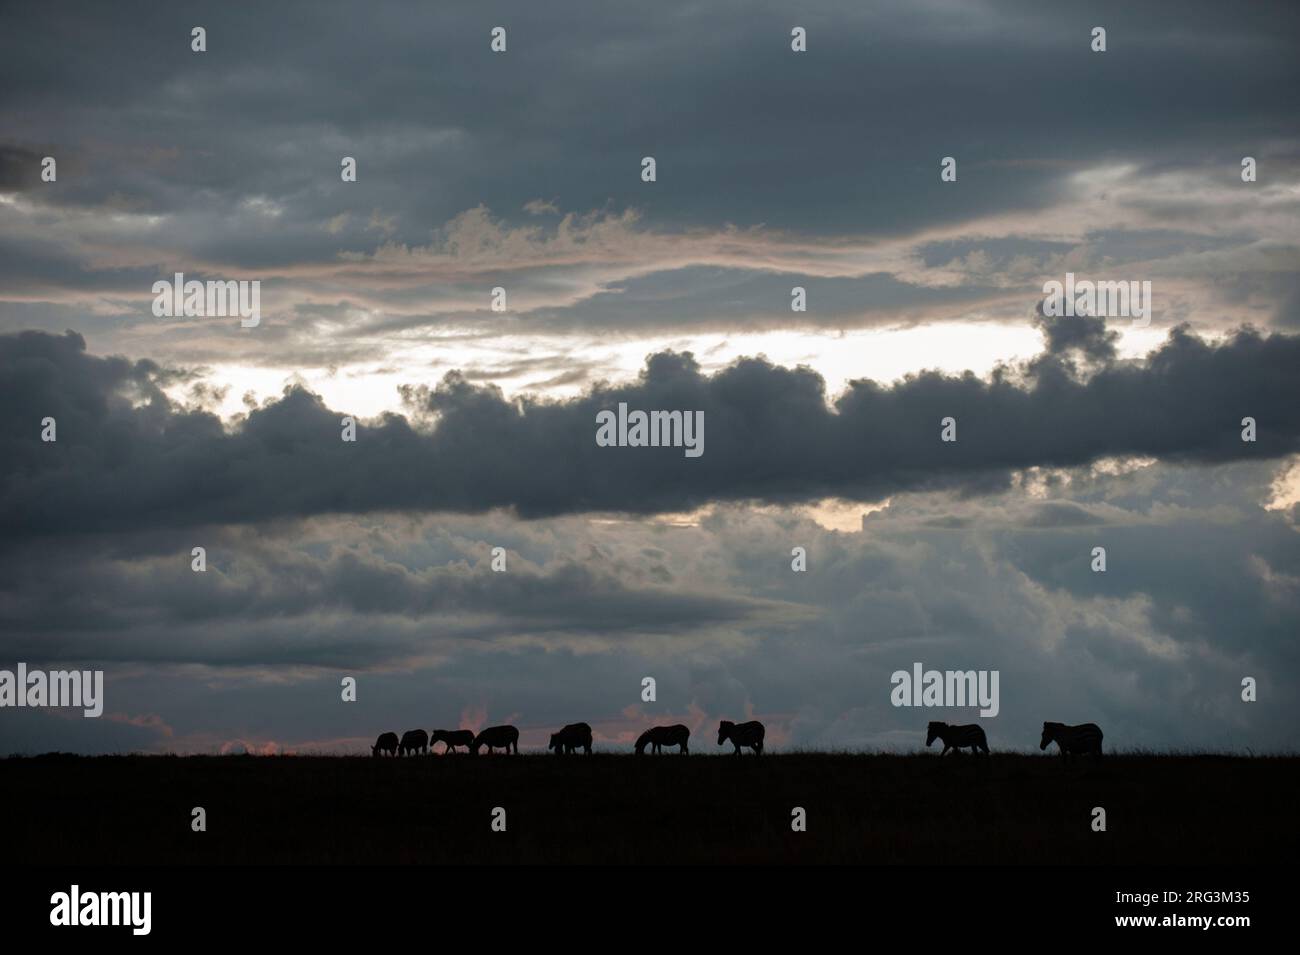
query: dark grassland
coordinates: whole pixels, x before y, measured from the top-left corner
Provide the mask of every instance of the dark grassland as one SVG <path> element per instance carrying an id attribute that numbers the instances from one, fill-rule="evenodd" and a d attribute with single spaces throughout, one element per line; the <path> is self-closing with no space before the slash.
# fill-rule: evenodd
<path id="1" fill-rule="evenodd" d="M 1300 822 L 1300 758 L 1181 755 L 1108 755 L 1099 760 L 995 753 L 992 757 L 794 753 L 762 756 L 676 755 L 350 757 L 282 757 L 52 756 L 0 759 L 0 804 L 5 816 L 5 857 L 28 864 L 275 863 L 886 863 L 1126 864 L 1289 863 Z M 498 805 L 507 809 L 507 832 L 490 831 L 491 810 Z M 1092 807 L 1106 808 L 1108 832 L 1093 832 L 1090 827 Z M 208 832 L 191 832 L 191 808 L 207 809 Z M 791 809 L 807 809 L 807 832 L 791 832 Z"/>

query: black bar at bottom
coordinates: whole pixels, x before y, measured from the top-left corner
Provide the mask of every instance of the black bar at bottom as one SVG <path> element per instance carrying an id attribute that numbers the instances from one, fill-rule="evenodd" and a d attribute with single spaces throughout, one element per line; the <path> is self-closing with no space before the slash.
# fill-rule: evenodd
<path id="1" fill-rule="evenodd" d="M 0 911 L 7 938 L 75 933 L 80 944 L 121 940 L 337 942 L 349 938 L 375 940 L 377 929 L 403 922 L 471 921 L 491 936 L 547 932 L 576 917 L 590 930 L 607 921 L 615 939 L 635 925 L 684 920 L 703 930 L 712 922 L 730 938 L 765 941 L 774 927 L 783 933 L 847 928 L 864 939 L 924 928 L 926 940 L 949 934 L 969 940 L 976 925 L 982 939 L 1042 939 L 1041 931 L 1120 937 L 1198 936 L 1226 942 L 1260 931 L 1277 932 L 1289 920 L 1284 912 L 1290 880 L 1277 868 L 941 867 L 697 868 L 495 867 L 286 867 L 8 868 Z M 148 934 L 143 934 L 143 896 L 112 896 L 102 908 L 107 921 L 117 909 L 119 925 L 52 924 L 52 917 L 70 924 L 74 885 L 78 903 L 77 921 L 99 918 L 104 893 L 149 893 Z"/>

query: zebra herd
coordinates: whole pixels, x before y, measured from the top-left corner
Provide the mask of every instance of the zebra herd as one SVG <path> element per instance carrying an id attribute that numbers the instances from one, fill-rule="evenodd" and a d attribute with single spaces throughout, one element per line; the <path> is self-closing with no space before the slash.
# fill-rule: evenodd
<path id="1" fill-rule="evenodd" d="M 400 739 L 394 732 L 383 733 L 372 748 L 373 757 L 386 753 L 393 756 L 431 752 L 437 742 L 445 743 L 444 756 L 462 745 L 470 754 L 477 754 L 485 745 L 490 753 L 497 749 L 518 754 L 519 730 L 510 724 L 488 728 L 476 734 L 471 730 L 435 730 L 430 734 L 421 729 L 407 731 Z M 1076 753 L 1101 755 L 1103 734 L 1096 724 L 1069 725 L 1044 721 L 1039 750 L 1044 750 L 1054 741 L 1064 756 Z M 953 725 L 937 721 L 929 723 L 926 742 L 927 748 L 937 739 L 943 743 L 942 755 L 968 748 L 974 753 L 990 753 L 985 732 L 979 724 Z M 724 719 L 719 725 L 718 746 L 731 740 L 736 756 L 746 747 L 758 755 L 762 754 L 765 731 L 762 722 L 752 721 L 739 724 Z M 643 732 L 634 744 L 634 752 L 640 756 L 648 747 L 657 755 L 664 746 L 678 746 L 680 754 L 688 754 L 689 728 L 681 724 L 656 726 Z M 589 755 L 592 751 L 593 734 L 589 723 L 568 724 L 551 735 L 548 749 L 562 755 L 582 750 Z"/>

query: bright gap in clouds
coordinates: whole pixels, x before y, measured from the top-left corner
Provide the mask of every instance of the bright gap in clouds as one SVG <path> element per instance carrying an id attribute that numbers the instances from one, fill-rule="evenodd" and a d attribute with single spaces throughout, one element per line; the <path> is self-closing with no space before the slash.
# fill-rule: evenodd
<path id="1" fill-rule="evenodd" d="M 1042 351 L 1042 334 L 1029 324 L 946 322 L 910 327 L 824 332 L 810 330 L 706 335 L 621 341 L 544 338 L 477 342 L 472 345 L 415 342 L 366 365 L 353 365 L 346 369 L 310 368 L 295 369 L 221 364 L 211 366 L 210 384 L 230 387 L 218 409 L 223 418 L 245 411 L 243 396 L 251 392 L 257 402 L 280 396 L 285 386 L 296 380 L 323 397 L 329 408 L 365 417 L 401 410 L 398 387 L 404 384 L 435 384 L 448 372 L 459 368 L 474 382 L 493 382 L 510 396 L 528 393 L 551 398 L 571 398 L 600 378 L 616 383 L 635 379 L 649 354 L 668 349 L 693 352 L 704 371 L 714 373 L 741 357 L 763 355 L 776 365 L 808 365 L 825 378 L 829 397 L 836 397 L 851 379 L 868 378 L 888 384 L 910 373 L 932 368 L 954 375 L 968 370 L 984 377 L 1000 362 L 1025 361 Z M 1120 357 L 1140 358 L 1161 343 L 1167 330 L 1154 327 L 1136 329 L 1120 323 Z M 580 363 L 588 371 L 582 380 L 547 384 Z M 543 365 L 524 365 L 520 354 L 533 358 L 553 356 Z"/>

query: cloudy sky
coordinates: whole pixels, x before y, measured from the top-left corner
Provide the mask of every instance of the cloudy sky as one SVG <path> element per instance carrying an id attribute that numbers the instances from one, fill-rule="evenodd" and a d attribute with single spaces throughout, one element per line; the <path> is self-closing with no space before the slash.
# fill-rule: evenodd
<path id="1" fill-rule="evenodd" d="M 1034 747 L 1042 720 L 1101 723 L 1110 747 L 1293 749 L 1300 613 L 1300 8 L 1287 4 L 948 1 L 564 3 L 3 4 L 0 37 L 0 667 L 103 668 L 108 700 L 98 721 L 60 711 L 0 710 L 0 751 L 361 751 L 380 731 L 516 722 L 528 747 L 564 722 L 590 721 L 601 745 L 624 746 L 648 723 L 683 722 L 707 738 L 720 718 L 762 718 L 774 747 L 916 749 L 928 720 L 974 721 L 974 710 L 894 709 L 889 674 L 912 666 L 1000 670 L 1001 714 L 984 722 L 994 749 Z M 704 411 L 706 452 L 596 446 L 595 414 L 617 406 Z M 260 280 L 262 317 L 155 317 L 153 284 L 179 272 L 194 280 Z M 1152 319 L 1043 316 L 1043 285 L 1066 278 L 1151 282 Z M 340 701 L 342 677 L 358 678 L 358 702 Z M 359 420 L 356 443 L 339 440 L 344 415 Z M 957 442 L 939 441 L 944 416 L 957 418 Z M 656 677 L 658 700 L 641 702 L 642 677 Z M 1258 703 L 1240 701 L 1246 676 L 1258 680 Z M 207 572 L 190 570 L 194 546 L 207 549 Z M 807 311 L 791 311 L 792 287 L 807 289 Z M 956 158 L 957 181 L 940 181 L 942 158 Z M 807 52 L 791 51 L 793 27 L 807 29 Z M 341 181 L 342 157 L 356 158 L 357 181 Z M 57 442 L 41 441 L 42 418 L 56 418 Z M 791 571 L 792 548 L 806 548 L 807 572 Z M 193 27 L 206 28 L 207 52 L 191 51 Z M 1257 441 L 1240 440 L 1245 416 L 1258 420 Z M 1107 572 L 1090 570 L 1096 546 L 1107 548 Z"/>

